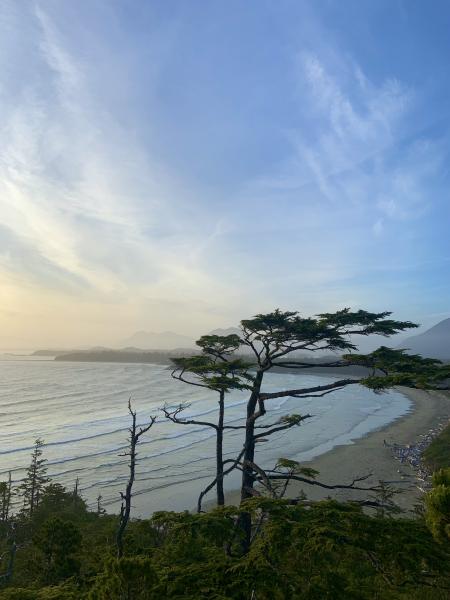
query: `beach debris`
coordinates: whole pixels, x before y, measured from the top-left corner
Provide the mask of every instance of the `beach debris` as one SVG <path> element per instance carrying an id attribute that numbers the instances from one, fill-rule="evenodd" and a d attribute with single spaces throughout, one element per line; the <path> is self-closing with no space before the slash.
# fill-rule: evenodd
<path id="1" fill-rule="evenodd" d="M 417 482 L 421 482 L 417 487 L 420 491 L 424 493 L 431 488 L 431 480 L 432 472 L 424 463 L 422 456 L 426 449 L 431 443 L 442 431 L 450 422 L 446 419 L 439 423 L 436 427 L 429 429 L 427 433 L 421 434 L 416 442 L 402 445 L 395 443 L 390 444 L 385 440 L 383 440 L 383 445 L 390 448 L 394 456 L 401 464 L 410 466 L 414 471 Z M 399 469 L 396 471 L 403 476 L 407 474 Z"/>

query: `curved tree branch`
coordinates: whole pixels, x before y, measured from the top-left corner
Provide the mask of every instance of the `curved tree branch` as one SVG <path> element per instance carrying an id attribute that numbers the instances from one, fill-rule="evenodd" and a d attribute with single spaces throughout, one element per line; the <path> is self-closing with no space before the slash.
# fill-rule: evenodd
<path id="1" fill-rule="evenodd" d="M 222 479 L 238 466 L 242 457 L 244 453 L 244 448 L 239 454 L 236 459 L 228 459 L 223 461 L 223 465 L 227 464 L 232 461 L 232 465 L 229 468 L 224 470 L 222 475 Z M 202 512 L 202 501 L 204 496 L 217 484 L 218 478 L 216 477 L 200 494 L 198 499 L 197 506 L 197 512 L 200 513 Z"/>
<path id="2" fill-rule="evenodd" d="M 259 399 L 264 400 L 276 398 L 281 397 L 291 396 L 296 397 L 305 397 L 304 394 L 313 394 L 324 391 L 333 390 L 344 387 L 348 385 L 357 384 L 361 382 L 359 380 L 351 379 L 343 379 L 326 385 L 307 388 L 303 388 L 283 391 L 270 393 L 259 393 Z"/>
<path id="3" fill-rule="evenodd" d="M 288 429 L 299 425 L 302 421 L 313 416 L 308 414 L 302 417 L 296 421 L 289 422 L 285 422 L 285 423 L 267 431 L 263 432 L 253 436 L 254 441 L 271 435 L 274 433 Z"/>

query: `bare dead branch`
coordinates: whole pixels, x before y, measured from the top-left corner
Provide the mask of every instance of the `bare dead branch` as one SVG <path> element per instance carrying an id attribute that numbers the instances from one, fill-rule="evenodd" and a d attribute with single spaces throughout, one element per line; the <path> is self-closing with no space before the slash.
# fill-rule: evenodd
<path id="1" fill-rule="evenodd" d="M 177 424 L 188 425 L 198 425 L 211 427 L 217 430 L 218 426 L 214 423 L 192 419 L 182 419 L 178 418 L 179 414 L 189 406 L 180 404 L 177 408 L 172 411 L 168 410 L 167 406 L 163 406 L 161 410 L 166 418 L 173 422 Z"/>
<path id="2" fill-rule="evenodd" d="M 363 487 L 355 485 L 355 484 L 368 478 L 372 475 L 371 474 L 361 477 L 356 478 L 349 484 L 338 484 L 332 485 L 323 483 L 319 481 L 293 474 L 289 474 L 271 473 L 269 470 L 266 474 L 267 478 L 271 480 L 284 480 L 288 477 L 292 480 L 299 481 L 306 484 L 332 490 L 339 489 L 347 489 L 359 491 L 378 491 L 380 486 L 375 486 Z M 254 479 L 258 480 L 258 476 Z"/>

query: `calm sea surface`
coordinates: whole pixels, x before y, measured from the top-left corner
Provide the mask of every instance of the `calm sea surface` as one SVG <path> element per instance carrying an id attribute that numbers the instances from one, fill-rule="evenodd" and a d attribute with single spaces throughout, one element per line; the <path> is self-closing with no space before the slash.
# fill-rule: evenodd
<path id="1" fill-rule="evenodd" d="M 165 403 L 174 406 L 184 401 L 191 404 L 185 416 L 214 420 L 217 406 L 215 394 L 172 380 L 167 366 L 146 364 L 77 363 L 0 356 L 0 480 L 5 479 L 10 469 L 15 482 L 23 478 L 35 438 L 42 437 L 45 442 L 44 454 L 48 461 L 48 474 L 71 489 L 78 476 L 84 498 L 93 506 L 98 495 L 102 495 L 105 508 L 114 511 L 118 509 L 119 492 L 124 489 L 128 473 L 127 460 L 121 454 L 126 450 L 129 421 L 127 402 L 130 396 L 141 424 L 151 415 L 160 415 L 159 408 Z M 278 399 L 267 402 L 270 423 L 285 414 L 299 413 L 315 415 L 299 427 L 272 438 L 259 446 L 258 463 L 270 466 L 280 457 L 306 460 L 329 450 L 336 445 L 348 443 L 406 413 L 410 408 L 410 400 L 396 392 L 377 394 L 359 386 L 350 387 L 321 398 L 300 400 L 291 398 Z M 179 510 L 194 507 L 199 492 L 214 475 L 214 437 L 212 428 L 176 425 L 160 417 L 157 424 L 143 437 L 139 449 L 139 460 L 134 503 L 136 516 L 163 509 Z M 324 377 L 290 374 L 269 374 L 264 391 L 325 383 Z M 246 394 L 232 393 L 227 396 L 226 422 L 237 424 L 243 419 Z M 242 432 L 227 434 L 225 451 L 229 457 L 234 457 L 242 446 Z M 238 488 L 238 474 L 226 480 L 229 488 Z M 340 378 L 327 376 L 328 381 Z"/>

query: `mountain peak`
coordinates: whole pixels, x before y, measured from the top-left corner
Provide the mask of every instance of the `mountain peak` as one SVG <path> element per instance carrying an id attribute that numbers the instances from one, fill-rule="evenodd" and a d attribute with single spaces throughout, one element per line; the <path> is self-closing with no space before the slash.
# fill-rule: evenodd
<path id="1" fill-rule="evenodd" d="M 421 334 L 407 338 L 400 346 L 406 349 L 411 353 L 415 354 L 419 354 L 425 357 L 436 358 L 445 361 L 450 360 L 450 318 L 446 318 Z"/>

